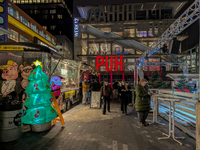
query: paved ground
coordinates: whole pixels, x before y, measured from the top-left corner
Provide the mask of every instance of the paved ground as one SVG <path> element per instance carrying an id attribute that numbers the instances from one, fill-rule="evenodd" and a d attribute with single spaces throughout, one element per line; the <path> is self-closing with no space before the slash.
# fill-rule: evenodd
<path id="1" fill-rule="evenodd" d="M 59 123 L 52 127 L 50 131 L 42 133 L 24 132 L 22 138 L 16 141 L 11 142 L 7 143 L 0 143 L 1 149 L 16 150 L 46 150 L 44 149 L 53 150 L 110 150 L 176 150 L 195 150 L 195 140 L 180 131 L 181 130 L 176 129 L 176 136 L 183 136 L 187 138 L 185 140 L 181 140 L 185 145 L 181 146 L 177 143 L 171 139 L 158 141 L 157 138 L 163 136 L 161 132 L 168 132 L 168 122 L 159 117 L 158 120 L 161 120 L 161 122 L 166 124 L 165 126 L 154 124 L 147 127 L 139 126 L 135 111 L 133 110 L 132 106 L 128 106 L 129 115 L 123 115 L 120 110 L 120 106 L 118 102 L 111 103 L 111 113 L 106 112 L 106 115 L 102 115 L 102 109 L 90 109 L 89 105 L 87 106 L 79 105 L 66 112 L 63 116 L 67 125 L 63 126 Z M 152 116 L 148 116 L 148 120 L 151 120 Z"/>

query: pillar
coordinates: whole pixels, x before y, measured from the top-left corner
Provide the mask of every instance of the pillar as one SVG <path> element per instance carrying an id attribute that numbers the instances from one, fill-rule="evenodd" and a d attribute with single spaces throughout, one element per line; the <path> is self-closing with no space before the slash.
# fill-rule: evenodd
<path id="1" fill-rule="evenodd" d="M 196 150 L 200 150 L 200 102 L 199 100 L 196 104 Z"/>
<path id="2" fill-rule="evenodd" d="M 122 80 L 125 80 L 124 73 L 122 73 Z"/>
<path id="3" fill-rule="evenodd" d="M 110 78 L 111 84 L 111 88 L 113 88 L 113 76 L 112 75 L 114 74 L 110 73 Z"/>

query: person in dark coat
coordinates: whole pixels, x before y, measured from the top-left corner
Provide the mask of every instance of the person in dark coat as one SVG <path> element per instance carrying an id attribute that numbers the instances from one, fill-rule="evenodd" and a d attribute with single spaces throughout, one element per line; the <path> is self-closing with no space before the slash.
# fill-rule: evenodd
<path id="1" fill-rule="evenodd" d="M 128 91 L 128 103 L 131 104 L 132 102 L 132 96 L 131 87 L 127 81 L 126 84 Z"/>
<path id="2" fill-rule="evenodd" d="M 147 126 L 149 125 L 146 121 L 146 119 L 148 115 L 150 108 L 150 97 L 151 93 L 149 92 L 148 91 L 148 90 L 145 85 L 146 85 L 147 81 L 146 79 L 141 79 L 139 83 L 140 84 L 136 86 L 136 99 L 135 108 L 137 112 L 139 121 L 141 125 Z"/>
<path id="3" fill-rule="evenodd" d="M 122 80 L 121 85 L 119 88 L 119 94 L 121 101 L 121 109 L 122 113 L 126 113 L 124 114 L 128 115 L 127 111 L 128 99 L 128 89 L 126 83 L 125 85 L 125 81 L 123 81 Z"/>
<path id="4" fill-rule="evenodd" d="M 112 99 L 113 95 L 112 88 L 109 86 L 108 81 L 104 81 L 104 85 L 102 86 L 100 91 L 101 91 L 100 97 L 101 97 L 102 100 L 103 98 L 103 112 L 104 116 L 106 112 L 106 102 L 107 104 L 107 109 L 109 113 L 110 111 L 110 96 Z"/>

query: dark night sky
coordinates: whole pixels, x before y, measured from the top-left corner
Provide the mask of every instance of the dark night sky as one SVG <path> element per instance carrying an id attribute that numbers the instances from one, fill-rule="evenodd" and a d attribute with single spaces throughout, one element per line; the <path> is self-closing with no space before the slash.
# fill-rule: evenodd
<path id="1" fill-rule="evenodd" d="M 73 0 L 73 7 L 74 17 L 77 17 L 79 13 L 78 14 L 77 6 L 86 5 L 84 6 L 91 5 L 102 5 L 117 4 L 135 3 L 140 3 L 155 2 L 164 2 L 169 1 L 167 2 L 172 1 L 188 1 L 186 0 L 168 0 L 170 1 L 166 0 Z M 182 9 L 184 10 L 185 9 L 195 0 L 187 0 L 190 2 L 186 5 L 188 6 L 184 6 L 187 7 Z"/>

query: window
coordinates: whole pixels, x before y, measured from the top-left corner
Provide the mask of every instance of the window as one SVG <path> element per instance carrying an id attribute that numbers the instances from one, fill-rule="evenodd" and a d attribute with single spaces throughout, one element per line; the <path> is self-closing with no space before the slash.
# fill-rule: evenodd
<path id="1" fill-rule="evenodd" d="M 127 59 L 128 62 L 135 62 L 135 59 Z"/>
<path id="2" fill-rule="evenodd" d="M 111 43 L 101 43 L 100 46 L 100 54 L 103 55 L 110 55 L 111 53 Z"/>
<path id="3" fill-rule="evenodd" d="M 17 11 L 13 8 L 12 7 L 8 7 L 8 13 L 12 16 L 18 20 L 19 20 L 19 16 L 18 11 Z"/>
<path id="4" fill-rule="evenodd" d="M 148 10 L 148 19 L 151 20 L 159 19 L 159 10 Z"/>
<path id="5" fill-rule="evenodd" d="M 83 39 L 88 38 L 88 34 L 86 33 L 82 33 L 82 37 Z"/>
<path id="6" fill-rule="evenodd" d="M 48 10 L 43 10 L 43 14 L 48 14 Z"/>
<path id="7" fill-rule="evenodd" d="M 52 42 L 55 46 L 55 41 L 52 37 Z"/>
<path id="8" fill-rule="evenodd" d="M 111 28 L 101 28 L 99 29 L 103 32 L 111 32 Z"/>
<path id="9" fill-rule="evenodd" d="M 52 25 L 54 26 L 50 26 L 50 30 L 54 30 L 56 27 L 56 25 Z"/>
<path id="10" fill-rule="evenodd" d="M 122 37 L 123 36 L 123 32 L 113 32 L 113 33 Z"/>
<path id="11" fill-rule="evenodd" d="M 124 52 L 123 51 L 122 47 L 118 45 L 113 43 L 112 46 L 112 54 L 115 55 L 120 55 Z"/>
<path id="12" fill-rule="evenodd" d="M 136 36 L 139 37 L 147 37 L 147 31 L 140 31 L 136 30 Z"/>
<path id="13" fill-rule="evenodd" d="M 160 67 L 158 66 L 159 67 L 155 66 L 151 66 L 153 67 L 149 66 L 149 71 L 160 71 Z M 150 59 L 149 57 L 149 62 L 159 62 L 159 59 Z"/>
<path id="14" fill-rule="evenodd" d="M 43 26 L 44 29 L 47 30 L 47 26 Z"/>
<path id="15" fill-rule="evenodd" d="M 129 5 L 129 12 L 133 11 L 132 10 L 132 5 Z"/>
<path id="16" fill-rule="evenodd" d="M 133 49 L 124 48 L 124 53 L 125 55 L 130 54 L 135 54 L 135 50 Z"/>
<path id="17" fill-rule="evenodd" d="M 36 14 L 40 14 L 40 10 L 34 10 L 35 15 Z"/>
<path id="18" fill-rule="evenodd" d="M 90 35 L 92 34 L 89 34 L 89 38 L 95 38 L 97 37 Z"/>
<path id="19" fill-rule="evenodd" d="M 60 33 L 61 35 L 61 30 Z"/>
<path id="20" fill-rule="evenodd" d="M 135 29 L 124 29 L 124 37 L 135 37 Z"/>
<path id="21" fill-rule="evenodd" d="M 141 42 L 141 44 L 145 45 L 146 46 L 147 46 L 147 42 Z"/>
<path id="22" fill-rule="evenodd" d="M 29 42 L 29 38 L 28 38 L 25 36 L 21 34 L 20 35 L 20 42 Z"/>
<path id="23" fill-rule="evenodd" d="M 90 43 L 89 46 L 89 54 L 92 54 L 99 53 L 99 44 L 97 43 Z"/>
<path id="24" fill-rule="evenodd" d="M 43 37 L 45 38 L 45 35 L 43 30 L 39 30 L 39 34 Z"/>
<path id="25" fill-rule="evenodd" d="M 136 13 L 136 20 L 146 20 L 146 10 L 137 10 Z"/>
<path id="26" fill-rule="evenodd" d="M 47 33 L 46 36 L 46 38 L 49 42 L 50 40 L 51 42 L 50 37 Z"/>
<path id="27" fill-rule="evenodd" d="M 29 27 L 29 20 L 23 16 L 21 14 L 20 18 L 21 22 L 28 27 Z"/>
<path id="28" fill-rule="evenodd" d="M 158 32 L 158 26 L 154 26 L 154 34 L 156 34 L 157 36 Z"/>
<path id="29" fill-rule="evenodd" d="M 58 19 L 63 19 L 61 14 L 59 14 L 58 17 Z"/>
<path id="30" fill-rule="evenodd" d="M 43 19 L 47 19 L 47 15 L 43 15 Z"/>
<path id="31" fill-rule="evenodd" d="M 28 3 L 29 0 L 25 0 L 25 3 Z"/>
<path id="32" fill-rule="evenodd" d="M 36 25 L 32 23 L 31 24 L 31 29 L 38 33 L 38 29 Z"/>
<path id="33" fill-rule="evenodd" d="M 56 14 L 56 9 L 52 10 L 50 10 L 50 14 Z"/>
<path id="34" fill-rule="evenodd" d="M 161 10 L 161 19 L 172 19 L 172 9 L 163 9 L 165 10 Z"/>
<path id="35" fill-rule="evenodd" d="M 132 20 L 132 14 L 129 14 L 129 20 Z"/>
<path id="36" fill-rule="evenodd" d="M 9 35 L 8 33 L 8 38 L 9 38 L 17 42 L 18 42 L 18 36 L 19 36 L 18 32 L 15 31 L 15 30 L 8 28 L 8 30 L 10 33 Z"/>
<path id="37" fill-rule="evenodd" d="M 138 51 L 136 51 L 136 54 L 142 54 L 142 52 Z"/>
<path id="38" fill-rule="evenodd" d="M 149 25 L 148 37 L 153 37 L 152 24 Z"/>

